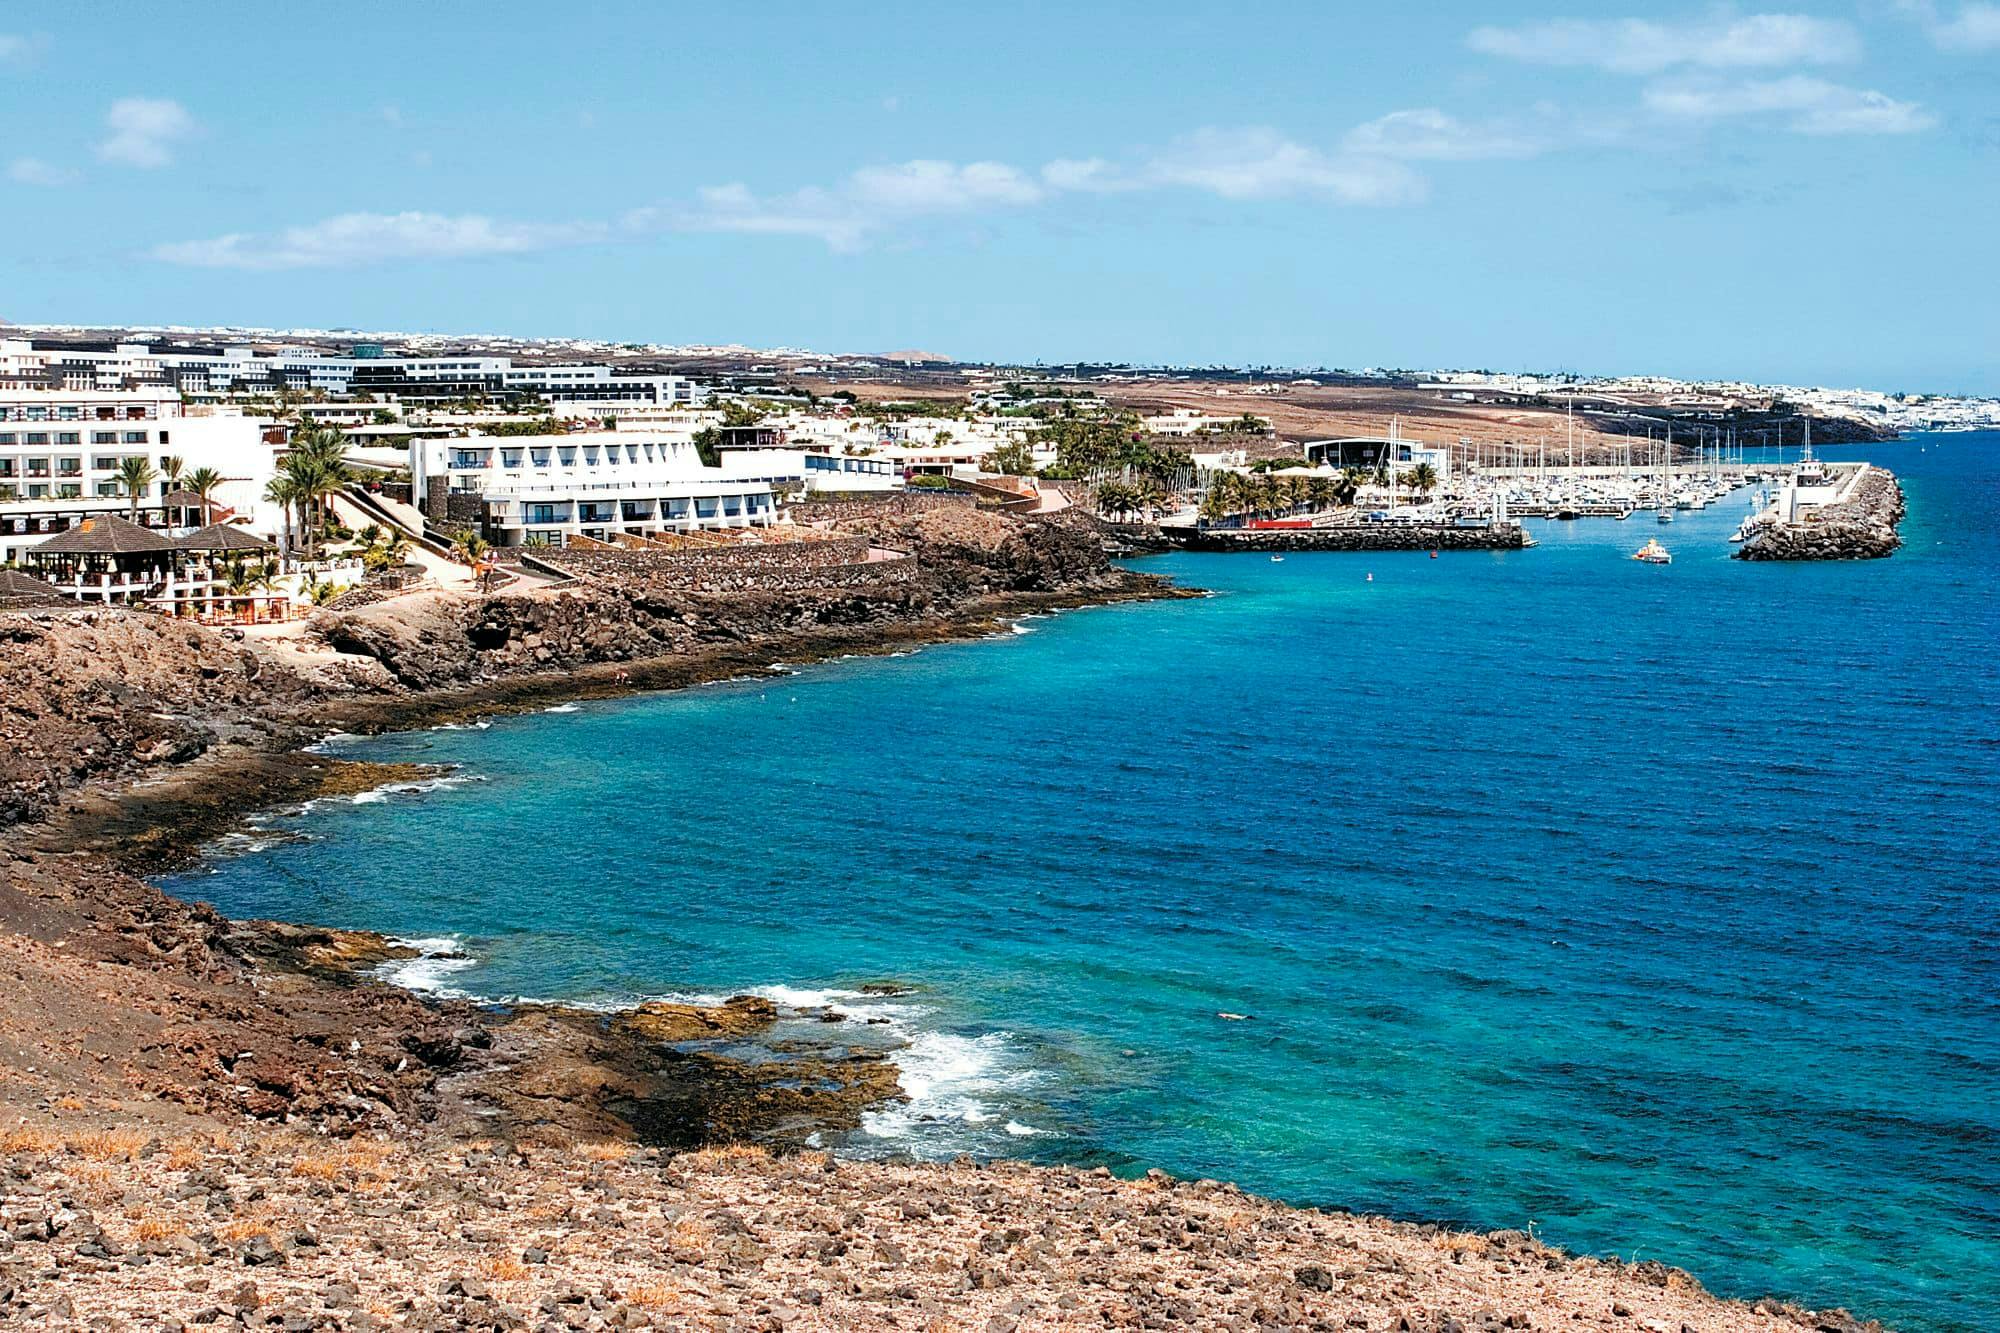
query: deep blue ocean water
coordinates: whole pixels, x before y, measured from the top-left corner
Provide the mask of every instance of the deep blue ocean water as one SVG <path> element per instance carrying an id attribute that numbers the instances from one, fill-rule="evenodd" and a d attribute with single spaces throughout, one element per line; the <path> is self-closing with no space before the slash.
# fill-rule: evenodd
<path id="1" fill-rule="evenodd" d="M 812 666 L 795 674 L 493 720 L 490 726 L 333 743 L 345 755 L 459 764 L 451 783 L 271 816 L 262 835 L 171 886 L 227 910 L 459 939 L 475 962 L 408 966 L 405 979 L 482 995 L 602 1000 L 751 989 L 893 1018 L 912 1106 L 873 1117 L 848 1152 L 990 1152 L 1218 1177 L 1288 1199 L 1487 1227 L 1527 1227 L 1565 1247 L 1684 1264 L 1718 1291 L 1840 1304 L 1922 1331 L 2000 1328 L 2000 616 L 2000 435 L 1953 435 L 1869 448 L 1906 481 L 1906 549 L 1884 563 L 1756 566 L 1727 560 L 1742 495 L 1677 521 L 1533 522 L 1539 548 L 1506 554 L 1163 558 L 1144 563 L 1217 596 L 1063 614 L 993 640 Z M 1654 535 L 1676 553 L 1670 568 L 1625 559 Z M 892 1001 L 852 993 L 876 979 L 920 988 Z"/>

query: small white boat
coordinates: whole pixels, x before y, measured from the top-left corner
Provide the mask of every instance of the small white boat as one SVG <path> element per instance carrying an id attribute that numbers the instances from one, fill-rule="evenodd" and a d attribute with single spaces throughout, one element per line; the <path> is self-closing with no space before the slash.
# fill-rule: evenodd
<path id="1" fill-rule="evenodd" d="M 1280 554 L 1273 554 L 1270 558 L 1273 563 L 1279 563 L 1283 562 L 1284 557 Z"/>
<path id="2" fill-rule="evenodd" d="M 1675 519 L 1674 512 L 1672 508 L 1668 506 L 1662 506 L 1657 512 L 1657 522 L 1662 523 L 1672 523 Z"/>
<path id="3" fill-rule="evenodd" d="M 1636 561 L 1662 565 L 1672 563 L 1672 555 L 1656 540 L 1650 540 L 1631 558 Z"/>

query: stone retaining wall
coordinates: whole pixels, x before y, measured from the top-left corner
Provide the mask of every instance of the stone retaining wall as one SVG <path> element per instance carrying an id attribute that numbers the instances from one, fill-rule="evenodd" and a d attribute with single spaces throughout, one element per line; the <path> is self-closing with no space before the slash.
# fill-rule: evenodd
<path id="1" fill-rule="evenodd" d="M 1751 561 L 1786 561 L 1876 559 L 1890 556 L 1901 544 L 1898 526 L 1905 512 L 1905 501 L 1898 482 L 1888 470 L 1867 464 L 1846 501 L 1816 509 L 1808 520 L 1794 523 L 1768 523 L 1758 528 L 1733 552 L 1733 558 Z"/>
<path id="2" fill-rule="evenodd" d="M 942 508 L 971 506 L 975 501 L 969 493 L 929 491 L 886 493 L 877 498 L 803 501 L 790 507 L 789 512 L 794 522 L 801 524 L 833 521 L 857 517 L 913 515 Z"/>
<path id="3" fill-rule="evenodd" d="M 1476 527 L 1368 524 L 1306 529 L 1158 529 L 1162 538 L 1173 546 L 1188 550 L 1235 552 L 1361 552 L 1417 550 L 1518 550 L 1526 545 L 1525 533 L 1519 526 Z"/>
<path id="4" fill-rule="evenodd" d="M 664 591 L 733 592 L 785 592 L 819 588 L 873 586 L 908 581 L 913 563 L 907 555 L 870 560 L 870 543 L 857 537 L 819 541 L 676 551 L 558 549 L 541 553 L 538 562 L 572 576 Z"/>

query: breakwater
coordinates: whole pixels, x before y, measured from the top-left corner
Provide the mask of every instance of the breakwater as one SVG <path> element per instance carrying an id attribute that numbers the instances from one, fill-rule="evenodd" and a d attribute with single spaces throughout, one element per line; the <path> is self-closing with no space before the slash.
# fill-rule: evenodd
<path id="1" fill-rule="evenodd" d="M 1165 545 L 1175 549 L 1205 552 L 1378 552 L 1423 550 L 1452 551 L 1523 549 L 1529 543 L 1522 528 L 1514 524 L 1467 527 L 1437 524 L 1359 524 L 1350 526 L 1283 529 L 1180 528 L 1166 525 L 1154 530 Z"/>
<path id="2" fill-rule="evenodd" d="M 1905 500 L 1899 483 L 1887 469 L 1863 464 L 1862 473 L 1840 502 L 1811 509 L 1801 521 L 1759 520 L 1732 556 L 1745 561 L 1802 561 L 1876 559 L 1889 556 L 1902 545 L 1898 528 L 1905 513 Z"/>

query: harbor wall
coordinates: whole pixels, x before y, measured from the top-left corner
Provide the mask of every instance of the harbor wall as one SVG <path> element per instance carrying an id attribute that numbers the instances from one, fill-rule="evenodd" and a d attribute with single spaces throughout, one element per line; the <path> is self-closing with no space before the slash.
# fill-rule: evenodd
<path id="1" fill-rule="evenodd" d="M 1812 510 L 1801 522 L 1766 521 L 1754 529 L 1733 554 L 1733 558 L 1749 561 L 1794 561 L 1875 559 L 1888 557 L 1902 544 L 1898 528 L 1907 508 L 1899 483 L 1887 469 L 1865 464 L 1863 474 L 1854 484 L 1844 501 Z"/>
<path id="2" fill-rule="evenodd" d="M 1514 524 L 1465 527 L 1446 525 L 1359 524 L 1350 526 L 1297 529 L 1159 528 L 1159 536 L 1173 548 L 1211 552 L 1375 552 L 1421 550 L 1453 551 L 1521 549 L 1528 544 L 1523 528 Z"/>

